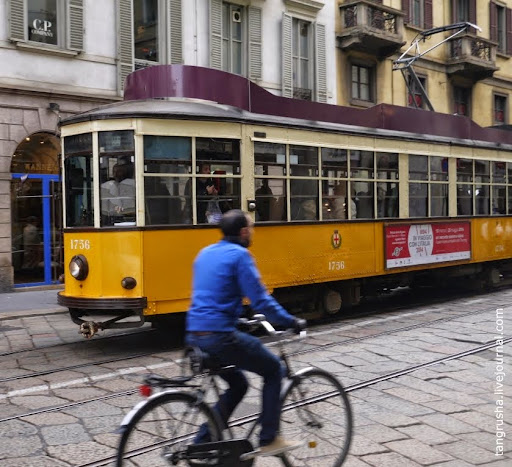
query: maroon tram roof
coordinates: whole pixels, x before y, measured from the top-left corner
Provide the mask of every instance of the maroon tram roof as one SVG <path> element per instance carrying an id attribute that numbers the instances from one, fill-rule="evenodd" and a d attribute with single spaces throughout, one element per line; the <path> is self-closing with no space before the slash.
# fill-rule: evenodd
<path id="1" fill-rule="evenodd" d="M 243 77 L 218 70 L 208 68 L 182 65 L 162 65 L 150 67 L 133 72 L 126 79 L 124 100 L 135 100 L 170 97 L 178 97 L 203 99 L 247 110 L 253 113 L 296 118 L 313 121 L 320 121 L 414 133 L 424 135 L 441 136 L 456 139 L 465 139 L 500 144 L 512 144 L 512 132 L 494 128 L 483 128 L 467 117 L 440 113 L 386 104 L 379 104 L 367 109 L 359 109 L 307 101 L 276 96 Z"/>

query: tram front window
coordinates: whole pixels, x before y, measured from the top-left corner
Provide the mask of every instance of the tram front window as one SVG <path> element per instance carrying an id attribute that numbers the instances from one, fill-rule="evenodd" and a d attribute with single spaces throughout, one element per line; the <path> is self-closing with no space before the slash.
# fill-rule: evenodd
<path id="1" fill-rule="evenodd" d="M 100 148 L 99 167 L 100 198 L 101 210 L 101 226 L 126 226 L 135 225 L 136 191 L 134 165 L 134 140 L 132 131 L 116 131 L 99 133 L 99 144 Z"/>
<path id="2" fill-rule="evenodd" d="M 144 169 L 145 221 L 146 225 L 192 224 L 192 215 L 190 211 L 185 211 L 185 207 L 191 204 L 191 193 L 185 189 L 190 176 L 192 163 L 192 138 L 185 137 L 149 136 L 144 136 Z M 159 177 L 154 174 L 161 174 Z"/>
<path id="3" fill-rule="evenodd" d="M 93 209 L 93 191 L 92 186 L 93 182 L 92 165 L 92 136 L 91 133 L 71 136 L 64 138 L 64 143 L 65 157 L 64 164 L 66 187 L 65 193 L 66 201 L 66 227 L 89 226 L 93 226 L 94 222 Z"/>

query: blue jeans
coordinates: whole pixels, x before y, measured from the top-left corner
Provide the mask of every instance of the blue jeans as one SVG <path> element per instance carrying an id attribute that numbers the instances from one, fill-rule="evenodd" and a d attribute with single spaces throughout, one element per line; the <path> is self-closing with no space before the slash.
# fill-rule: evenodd
<path id="1" fill-rule="evenodd" d="M 224 373 L 220 376 L 228 383 L 229 388 L 220 398 L 214 408 L 226 427 L 229 418 L 247 391 L 248 383 L 246 378 L 241 370 L 246 370 L 257 374 L 265 378 L 262 393 L 262 408 L 260 418 L 261 429 L 260 434 L 260 445 L 266 445 L 273 441 L 278 432 L 281 407 L 280 397 L 281 383 L 284 372 L 279 358 L 267 349 L 258 338 L 238 331 L 223 333 L 216 333 L 200 336 L 187 332 L 186 341 L 187 345 L 198 347 L 216 359 L 222 366 L 233 365 L 237 368 Z M 207 427 L 202 427 L 196 439 L 199 443 L 208 441 Z"/>

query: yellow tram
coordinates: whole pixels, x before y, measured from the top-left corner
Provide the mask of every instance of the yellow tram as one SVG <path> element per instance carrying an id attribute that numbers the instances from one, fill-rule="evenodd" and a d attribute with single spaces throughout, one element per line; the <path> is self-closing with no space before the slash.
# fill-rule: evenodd
<path id="1" fill-rule="evenodd" d="M 67 308 L 84 335 L 90 338 L 98 329 L 137 326 L 146 321 L 161 323 L 186 311 L 190 300 L 192 261 L 199 250 L 221 237 L 215 223 L 222 212 L 232 208 L 242 208 L 255 216 L 256 230 L 253 251 L 265 283 L 279 301 L 291 311 L 307 315 L 332 314 L 358 302 L 364 294 L 402 285 L 445 282 L 449 278 L 464 276 L 482 285 L 497 285 L 507 277 L 512 250 L 512 131 L 481 128 L 466 118 L 382 104 L 362 110 L 276 97 L 241 77 L 211 69 L 177 65 L 152 67 L 134 72 L 127 80 L 124 102 L 110 104 L 62 121 L 65 261 L 65 290 L 59 294 L 59 303 Z"/>

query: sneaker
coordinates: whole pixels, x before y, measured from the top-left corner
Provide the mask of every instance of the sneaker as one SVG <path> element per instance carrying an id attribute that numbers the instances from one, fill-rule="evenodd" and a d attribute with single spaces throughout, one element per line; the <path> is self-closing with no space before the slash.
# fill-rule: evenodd
<path id="1" fill-rule="evenodd" d="M 264 457 L 267 456 L 275 456 L 283 453 L 289 451 L 296 449 L 302 446 L 304 443 L 300 441 L 292 440 L 286 440 L 280 436 L 276 436 L 273 442 L 267 445 L 261 446 L 259 450 L 256 455 Z"/>

